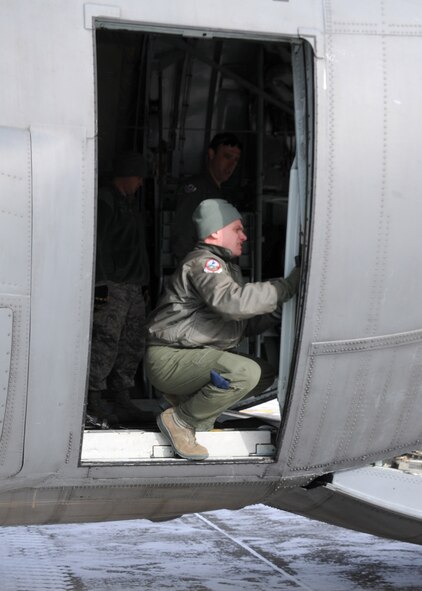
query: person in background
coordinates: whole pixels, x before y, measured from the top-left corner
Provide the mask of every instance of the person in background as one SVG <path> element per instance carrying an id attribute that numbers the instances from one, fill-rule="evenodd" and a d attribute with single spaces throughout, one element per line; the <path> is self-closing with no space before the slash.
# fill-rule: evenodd
<path id="1" fill-rule="evenodd" d="M 149 285 L 149 265 L 145 242 L 144 224 L 140 213 L 139 190 L 142 185 L 145 172 L 145 162 L 143 156 L 136 152 L 125 152 L 116 157 L 114 163 L 114 175 L 110 184 L 100 189 L 98 196 L 96 274 L 87 413 L 88 422 L 105 427 L 124 421 L 134 422 L 141 419 L 141 412 L 131 400 L 130 394 L 138 366 L 144 356 L 145 342 L 144 328 L 145 320 L 144 288 Z"/>
<path id="2" fill-rule="evenodd" d="M 258 334 L 280 322 L 281 305 L 296 293 L 299 281 L 299 269 L 295 268 L 286 279 L 280 278 L 265 282 L 243 283 L 240 267 L 232 261 L 242 254 L 242 246 L 246 238 L 240 214 L 234 206 L 222 199 L 207 199 L 200 202 L 192 215 L 199 243 L 180 263 L 167 284 L 155 310 L 151 313 L 147 321 L 147 348 L 145 358 L 146 373 L 153 386 L 162 393 L 172 406 L 156 417 L 159 429 L 170 441 L 176 454 L 185 459 L 202 460 L 208 456 L 208 450 L 196 441 L 196 431 L 212 429 L 217 416 L 242 398 L 261 393 L 273 383 L 275 376 L 273 368 L 264 360 L 235 352 L 236 348 L 246 335 Z"/>
<path id="3" fill-rule="evenodd" d="M 238 138 L 233 133 L 218 133 L 210 142 L 207 153 L 207 167 L 204 173 L 190 178 L 180 187 L 177 193 L 177 202 L 171 230 L 171 249 L 177 260 L 181 260 L 195 245 L 196 241 L 195 229 L 192 220 L 192 214 L 202 200 L 210 198 L 224 198 L 220 186 L 229 180 L 236 168 L 241 157 L 242 145 Z"/>

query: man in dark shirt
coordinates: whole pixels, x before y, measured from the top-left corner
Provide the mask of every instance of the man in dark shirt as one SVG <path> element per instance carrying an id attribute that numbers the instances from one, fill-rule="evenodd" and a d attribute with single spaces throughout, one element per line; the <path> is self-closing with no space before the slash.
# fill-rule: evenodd
<path id="1" fill-rule="evenodd" d="M 142 186 L 145 166 L 143 156 L 136 152 L 127 152 L 116 157 L 114 165 L 114 175 L 111 184 L 99 190 L 98 199 L 95 300 L 91 349 L 91 359 L 87 413 L 89 417 L 96 416 L 97 422 L 106 426 L 115 422 L 140 419 L 140 412 L 130 399 L 130 392 L 138 366 L 143 357 L 145 346 L 144 338 L 145 306 L 143 288 L 149 284 L 149 263 L 145 244 L 144 225 L 139 209 L 138 189 Z M 106 389 L 111 402 L 107 404 L 103 398 Z"/>
<path id="2" fill-rule="evenodd" d="M 242 145 L 238 138 L 233 133 L 220 133 L 213 138 L 209 145 L 207 155 L 207 169 L 205 173 L 191 177 L 178 189 L 176 209 L 172 225 L 171 247 L 174 254 L 179 261 L 193 248 L 197 240 L 192 219 L 192 214 L 201 201 L 212 198 L 223 198 L 221 187 L 232 175 L 236 168 L 241 155 Z"/>

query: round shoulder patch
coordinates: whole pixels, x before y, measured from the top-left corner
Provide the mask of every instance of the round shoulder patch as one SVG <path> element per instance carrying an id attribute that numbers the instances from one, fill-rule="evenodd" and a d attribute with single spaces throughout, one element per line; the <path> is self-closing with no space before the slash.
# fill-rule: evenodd
<path id="1" fill-rule="evenodd" d="M 205 273 L 220 273 L 222 272 L 222 268 L 220 263 L 217 259 L 210 258 L 206 260 L 203 271 L 204 270 Z"/>

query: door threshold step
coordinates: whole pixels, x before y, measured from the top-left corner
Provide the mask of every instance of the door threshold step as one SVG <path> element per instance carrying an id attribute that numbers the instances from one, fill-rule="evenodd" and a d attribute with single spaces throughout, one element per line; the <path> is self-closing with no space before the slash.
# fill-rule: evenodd
<path id="1" fill-rule="evenodd" d="M 81 462 L 88 463 L 132 462 L 175 457 L 173 450 L 167 438 L 159 432 L 138 430 L 85 430 L 83 440 Z M 231 459 L 269 457 L 274 456 L 275 448 L 271 441 L 271 429 L 263 429 L 253 430 L 217 429 L 206 432 L 197 432 L 196 437 L 197 441 L 209 450 L 209 459 Z"/>

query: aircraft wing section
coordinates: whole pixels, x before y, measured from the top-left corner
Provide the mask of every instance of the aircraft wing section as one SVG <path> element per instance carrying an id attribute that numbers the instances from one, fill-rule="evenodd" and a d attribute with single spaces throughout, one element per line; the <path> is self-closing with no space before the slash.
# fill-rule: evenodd
<path id="1" fill-rule="evenodd" d="M 379 536 L 418 544 L 422 544 L 422 513 L 419 500 L 422 494 L 422 477 L 418 475 L 406 474 L 398 470 L 371 466 L 367 468 L 342 472 L 334 474 L 332 482 L 307 488 L 281 489 L 266 501 L 268 505 L 339 526 Z"/>
<path id="2" fill-rule="evenodd" d="M 420 520 L 422 528 L 422 507 L 420 501 L 422 497 L 422 476 L 410 474 L 396 469 L 374 466 L 361 469 L 340 472 L 335 474 L 332 482 L 326 485 L 328 489 L 359 500 L 385 510 Z"/>

